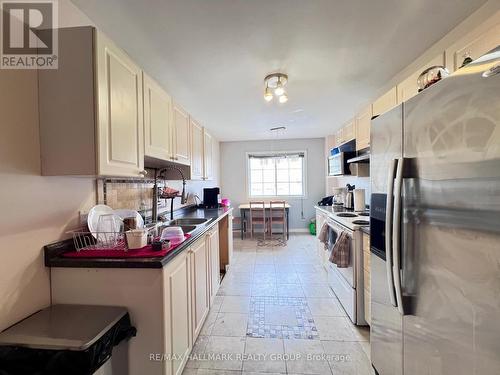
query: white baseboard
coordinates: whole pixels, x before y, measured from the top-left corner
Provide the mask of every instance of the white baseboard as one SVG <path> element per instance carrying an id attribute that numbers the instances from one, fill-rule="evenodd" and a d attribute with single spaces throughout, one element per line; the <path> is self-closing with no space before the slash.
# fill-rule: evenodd
<path id="1" fill-rule="evenodd" d="M 292 233 L 309 233 L 309 229 L 307 228 L 290 228 L 289 232 Z"/>

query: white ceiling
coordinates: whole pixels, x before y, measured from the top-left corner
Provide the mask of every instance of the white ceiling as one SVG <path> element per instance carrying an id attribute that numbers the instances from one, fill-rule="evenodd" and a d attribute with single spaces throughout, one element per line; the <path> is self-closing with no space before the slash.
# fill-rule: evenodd
<path id="1" fill-rule="evenodd" d="M 96 24 L 123 48 L 176 99 L 220 140 L 248 140 L 271 138 L 269 127 L 287 126 L 284 138 L 321 137 L 332 133 L 351 117 L 360 105 L 371 99 L 386 82 L 482 4 L 484 0 L 149 0 L 73 0 Z M 263 77 L 274 70 L 289 74 L 288 92 L 290 100 L 285 105 L 263 101 Z"/>

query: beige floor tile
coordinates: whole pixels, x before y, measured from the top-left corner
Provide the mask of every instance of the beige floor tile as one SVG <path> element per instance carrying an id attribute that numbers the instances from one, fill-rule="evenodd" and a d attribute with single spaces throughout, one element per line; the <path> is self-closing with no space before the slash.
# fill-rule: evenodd
<path id="1" fill-rule="evenodd" d="M 312 315 L 315 317 L 317 316 L 342 317 L 346 316 L 346 315 L 343 309 L 339 304 L 336 298 L 307 298 L 308 305 Z"/>
<path id="2" fill-rule="evenodd" d="M 325 352 L 320 340 L 312 340 L 292 339 L 290 340 L 284 340 L 285 352 L 290 357 L 286 358 L 287 373 L 306 374 L 322 374 L 326 375 L 331 373 L 330 367 L 324 356 Z"/>
<path id="3" fill-rule="evenodd" d="M 264 320 L 266 324 L 275 325 L 280 325 L 297 326 L 297 320 L 295 310 L 290 308 L 290 306 L 270 305 L 265 306 L 264 315 Z"/>
<path id="4" fill-rule="evenodd" d="M 217 317 L 212 330 L 211 335 L 215 336 L 242 337 L 246 336 L 248 316 L 247 314 L 229 313 L 224 312 L 220 312 Z"/>
<path id="5" fill-rule="evenodd" d="M 359 341 L 356 336 L 353 332 L 350 326 L 352 324 L 348 318 L 342 317 L 329 317 L 321 316 L 319 317 L 314 317 L 319 336 L 321 340 L 348 341 Z"/>
<path id="6" fill-rule="evenodd" d="M 248 314 L 250 307 L 250 297 L 240 296 L 225 296 L 219 311 L 222 312 L 235 313 L 239 313 Z"/>
<path id="7" fill-rule="evenodd" d="M 244 283 L 228 282 L 221 286 L 219 290 L 218 295 L 227 296 L 250 296 L 252 291 L 252 283 Z"/>
<path id="8" fill-rule="evenodd" d="M 256 264 L 254 270 L 256 274 L 259 273 L 264 273 L 268 272 L 271 273 L 275 273 L 276 271 L 274 264 Z"/>
<path id="9" fill-rule="evenodd" d="M 276 284 L 272 284 L 266 283 L 268 284 L 253 284 L 253 286 L 251 294 L 253 296 L 259 296 L 261 297 L 266 296 L 273 297 L 277 296 L 277 291 Z"/>
<path id="10" fill-rule="evenodd" d="M 241 371 L 242 367 L 242 361 L 245 345 L 245 338 L 233 337 L 211 336 L 208 341 L 205 352 L 204 357 L 205 360 L 199 362 L 199 368 L 217 370 L 234 370 Z"/>
<path id="11" fill-rule="evenodd" d="M 249 283 L 253 282 L 254 277 L 254 273 L 252 272 L 238 272 L 231 270 L 230 271 L 224 278 L 222 282 L 222 284 L 233 282 L 244 283 Z"/>
<path id="12" fill-rule="evenodd" d="M 277 289 L 278 297 L 305 297 L 304 293 L 300 284 L 282 284 L 277 286 Z"/>
<path id="13" fill-rule="evenodd" d="M 243 371 L 246 372 L 274 373 L 286 373 L 286 366 L 283 355 L 284 353 L 283 339 L 251 338 L 247 338 L 246 342 L 245 351 L 247 358 L 243 363 Z"/>
<path id="14" fill-rule="evenodd" d="M 326 341 L 322 341 L 323 346 L 332 370 L 333 374 L 352 375 L 371 375 L 371 364 L 366 354 L 359 343 L 355 342 Z"/>
<path id="15" fill-rule="evenodd" d="M 223 370 L 218 370 L 202 369 L 198 369 L 196 375 L 239 375 L 243 373 L 241 371 Z"/>
<path id="16" fill-rule="evenodd" d="M 200 332 L 200 335 L 210 335 L 211 333 L 216 320 L 217 319 L 218 311 L 211 310 L 207 316 L 207 317 Z"/>
<path id="17" fill-rule="evenodd" d="M 268 283 L 271 284 L 275 284 L 277 280 L 277 274 L 274 272 L 255 272 L 254 274 L 253 283 L 256 284 L 264 284 Z"/>
<path id="18" fill-rule="evenodd" d="M 327 283 L 301 283 L 302 287 L 303 290 L 306 297 L 319 298 L 330 298 L 334 297 L 334 293 L 333 292 Z"/>

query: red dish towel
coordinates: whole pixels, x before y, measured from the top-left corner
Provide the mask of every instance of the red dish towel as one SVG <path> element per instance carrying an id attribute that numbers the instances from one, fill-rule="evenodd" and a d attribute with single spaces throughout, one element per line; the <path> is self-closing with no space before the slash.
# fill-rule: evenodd
<path id="1" fill-rule="evenodd" d="M 151 245 L 148 245 L 140 249 L 135 249 L 126 251 L 120 250 L 99 249 L 93 250 L 87 250 L 75 251 L 67 252 L 62 254 L 63 257 L 72 258 L 141 258 L 162 257 L 175 249 L 182 244 L 192 236 L 189 234 L 185 234 L 185 238 L 183 242 L 171 244 L 169 248 L 159 251 L 153 251 Z"/>

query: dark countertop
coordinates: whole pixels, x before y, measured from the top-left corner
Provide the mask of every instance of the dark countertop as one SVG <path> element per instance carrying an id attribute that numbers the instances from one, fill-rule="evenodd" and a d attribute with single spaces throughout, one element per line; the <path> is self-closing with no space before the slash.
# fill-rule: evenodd
<path id="1" fill-rule="evenodd" d="M 50 267 L 98 268 L 162 268 L 180 253 L 189 248 L 189 246 L 201 237 L 225 216 L 229 214 L 234 208 L 228 207 L 211 209 L 191 207 L 193 208 L 184 209 L 175 214 L 173 218 L 204 218 L 212 220 L 196 229 L 186 241 L 174 250 L 163 257 L 147 258 L 65 258 L 61 254 L 75 249 L 72 239 L 61 241 L 44 247 L 45 266 Z"/>

